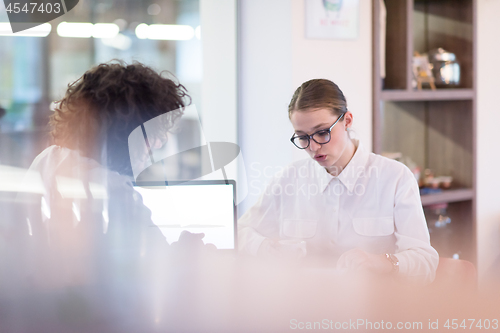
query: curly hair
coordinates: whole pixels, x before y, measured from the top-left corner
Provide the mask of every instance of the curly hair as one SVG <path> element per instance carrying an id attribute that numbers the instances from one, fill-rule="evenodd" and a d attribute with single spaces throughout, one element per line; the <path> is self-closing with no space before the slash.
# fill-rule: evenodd
<path id="1" fill-rule="evenodd" d="M 97 159 L 102 163 L 106 163 L 108 168 L 123 174 L 132 175 L 128 150 L 128 137 L 133 130 L 147 121 L 168 112 L 169 117 L 162 117 L 162 130 L 167 131 L 182 114 L 182 108 L 191 103 L 191 99 L 183 85 L 176 83 L 163 75 L 166 71 L 159 74 L 152 69 L 138 62 L 128 65 L 118 60 L 118 63 L 104 63 L 90 69 L 81 77 L 69 85 L 65 95 L 58 103 L 54 113 L 50 118 L 51 134 L 55 144 L 61 146 L 79 150 L 82 155 Z M 102 149 L 107 148 L 107 161 L 100 160 Z"/>

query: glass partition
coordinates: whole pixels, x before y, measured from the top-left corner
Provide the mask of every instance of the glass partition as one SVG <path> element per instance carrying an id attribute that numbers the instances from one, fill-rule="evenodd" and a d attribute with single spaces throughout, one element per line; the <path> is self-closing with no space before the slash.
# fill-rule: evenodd
<path id="1" fill-rule="evenodd" d="M 0 122 L 0 164 L 27 168 L 38 153 L 50 144 L 47 125 L 51 102 L 62 98 L 68 84 L 77 79 L 93 65 L 117 59 L 130 63 L 138 61 L 152 67 L 158 71 L 166 70 L 174 74 L 187 89 L 198 110 L 202 112 L 201 90 L 203 78 L 199 0 L 165 0 L 153 2 L 142 0 L 116 0 L 102 2 L 80 1 L 76 7 L 66 14 L 50 22 L 50 32 L 47 36 L 28 37 L 11 34 L 6 11 L 2 2 L 0 10 L 0 107 L 6 111 Z"/>

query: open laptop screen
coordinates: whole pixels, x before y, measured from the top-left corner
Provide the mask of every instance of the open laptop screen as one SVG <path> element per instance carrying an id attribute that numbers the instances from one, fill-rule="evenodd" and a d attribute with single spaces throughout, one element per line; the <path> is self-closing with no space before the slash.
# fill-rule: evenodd
<path id="1" fill-rule="evenodd" d="M 135 184 L 134 187 L 142 196 L 144 204 L 151 210 L 153 223 L 158 226 L 170 244 L 178 240 L 181 232 L 185 230 L 194 233 L 205 233 L 203 240 L 205 244 L 210 243 L 215 245 L 219 249 L 236 249 L 236 210 L 234 202 L 235 190 L 235 182 L 232 180 L 169 182 L 167 186 L 165 182 L 151 183 L 141 183 L 141 187 Z"/>

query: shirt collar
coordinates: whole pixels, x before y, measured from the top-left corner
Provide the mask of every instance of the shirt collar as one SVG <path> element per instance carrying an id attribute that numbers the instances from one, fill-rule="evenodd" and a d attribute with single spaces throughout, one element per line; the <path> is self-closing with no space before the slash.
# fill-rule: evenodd
<path id="1" fill-rule="evenodd" d="M 368 161 L 369 156 L 369 152 L 365 150 L 364 146 L 357 140 L 352 140 L 357 148 L 356 151 L 351 160 L 344 169 L 338 176 L 339 180 L 343 183 L 350 192 L 352 192 L 358 179 L 361 175 L 365 174 L 365 168 Z"/>
<path id="2" fill-rule="evenodd" d="M 334 177 L 326 171 L 326 169 L 318 164 L 315 160 L 311 160 L 314 166 L 315 172 L 316 176 L 317 175 L 316 179 L 318 183 L 318 186 L 321 192 L 324 192 L 328 185 Z"/>
<path id="3" fill-rule="evenodd" d="M 364 147 L 357 139 L 353 139 L 353 143 L 357 148 L 352 158 L 342 172 L 336 177 L 334 177 L 326 171 L 326 169 L 320 166 L 318 163 L 314 162 L 315 168 L 318 175 L 319 187 L 323 193 L 333 178 L 339 179 L 347 188 L 349 192 L 353 191 L 356 183 L 360 175 L 364 174 L 364 169 L 368 161 L 369 153 Z"/>

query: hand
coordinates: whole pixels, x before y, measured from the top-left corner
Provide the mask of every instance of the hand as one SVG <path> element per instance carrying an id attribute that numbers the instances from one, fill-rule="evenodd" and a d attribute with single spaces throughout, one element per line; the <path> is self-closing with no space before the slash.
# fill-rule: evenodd
<path id="1" fill-rule="evenodd" d="M 385 256 L 385 254 L 372 254 L 365 251 L 359 248 L 355 248 L 346 252 L 342 254 L 337 263 L 337 269 L 341 270 L 369 272 L 373 273 L 382 274 L 388 274 L 392 272 L 393 268 L 391 263 Z"/>
<path id="2" fill-rule="evenodd" d="M 177 242 L 173 242 L 171 245 L 173 248 L 185 251 L 189 251 L 207 249 L 211 250 L 217 248 L 212 244 L 204 244 L 203 239 L 205 235 L 204 233 L 193 233 L 183 230 L 181 233 Z"/>

